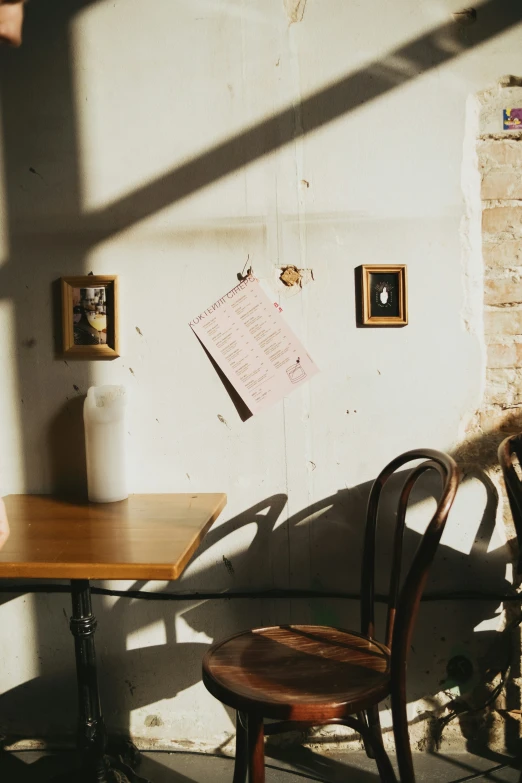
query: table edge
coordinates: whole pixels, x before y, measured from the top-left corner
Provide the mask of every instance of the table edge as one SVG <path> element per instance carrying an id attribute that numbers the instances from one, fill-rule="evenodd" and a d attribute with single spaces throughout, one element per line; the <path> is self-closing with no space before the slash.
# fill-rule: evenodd
<path id="1" fill-rule="evenodd" d="M 195 493 L 199 495 L 216 495 L 219 499 L 209 519 L 182 553 L 176 564 L 163 563 L 153 564 L 115 563 L 111 564 L 101 563 L 73 563 L 65 565 L 61 563 L 24 562 L 24 563 L 0 563 L 0 579 L 15 579 L 19 578 L 38 579 L 52 578 L 57 579 L 127 580 L 174 581 L 180 577 L 210 528 L 225 507 L 228 499 L 226 493 Z M 187 493 L 162 493 L 166 494 L 189 494 Z"/>

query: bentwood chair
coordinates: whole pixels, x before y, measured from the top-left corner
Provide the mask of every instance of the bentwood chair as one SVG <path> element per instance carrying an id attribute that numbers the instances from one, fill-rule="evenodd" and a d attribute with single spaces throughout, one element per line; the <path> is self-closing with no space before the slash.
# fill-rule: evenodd
<path id="1" fill-rule="evenodd" d="M 394 459 L 375 480 L 369 498 L 363 553 L 361 607 L 362 633 L 325 626 L 295 625 L 261 628 L 241 633 L 211 646 L 203 661 L 203 680 L 208 690 L 219 700 L 237 711 L 236 755 L 233 783 L 245 783 L 247 772 L 249 783 L 264 783 L 264 735 L 321 725 L 338 724 L 354 728 L 362 736 L 368 755 L 375 759 L 382 782 L 394 783 L 396 778 L 383 744 L 378 707 L 379 702 L 391 695 L 393 726 L 401 783 L 415 782 L 406 712 L 406 667 L 414 625 L 426 579 L 456 493 L 459 479 L 458 469 L 452 458 L 437 451 L 425 449 L 410 451 Z M 382 489 L 392 474 L 408 462 L 425 460 L 408 474 L 399 498 L 391 562 L 386 635 L 384 644 L 376 640 L 374 634 L 374 588 L 377 515 Z M 441 480 L 441 491 L 436 510 L 420 540 L 419 546 L 401 585 L 402 546 L 408 500 L 418 478 L 427 471 L 437 471 Z M 279 721 L 264 725 L 264 718 Z"/>
<path id="2" fill-rule="evenodd" d="M 517 567 L 517 573 L 522 573 L 522 482 L 515 467 L 515 457 L 522 471 L 522 433 L 507 438 L 501 443 L 498 449 L 498 458 L 502 470 L 519 547 L 519 553 Z"/>

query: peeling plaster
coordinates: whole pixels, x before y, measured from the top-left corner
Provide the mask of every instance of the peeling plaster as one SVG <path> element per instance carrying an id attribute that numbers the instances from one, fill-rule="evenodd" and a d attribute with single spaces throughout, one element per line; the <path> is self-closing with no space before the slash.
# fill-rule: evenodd
<path id="1" fill-rule="evenodd" d="M 294 265 L 288 265 L 281 267 L 275 267 L 276 287 L 278 292 L 278 296 L 288 298 L 300 293 L 303 287 L 315 280 L 313 269 L 309 268 L 299 268 Z"/>
<path id="2" fill-rule="evenodd" d="M 303 19 L 307 0 L 283 0 L 283 5 L 288 18 L 290 24 L 301 22 Z"/>
<path id="3" fill-rule="evenodd" d="M 290 265 L 285 267 L 281 270 L 281 274 L 279 278 L 284 285 L 289 286 L 298 285 L 302 286 L 302 279 L 301 274 L 299 269 L 293 265 Z"/>

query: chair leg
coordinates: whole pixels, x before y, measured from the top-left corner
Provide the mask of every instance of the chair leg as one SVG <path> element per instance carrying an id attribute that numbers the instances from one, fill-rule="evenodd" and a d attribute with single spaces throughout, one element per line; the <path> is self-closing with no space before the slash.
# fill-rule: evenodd
<path id="1" fill-rule="evenodd" d="M 236 752 L 235 759 L 233 783 L 246 783 L 248 764 L 247 733 L 247 715 L 238 711 L 236 714 Z"/>
<path id="2" fill-rule="evenodd" d="M 368 710 L 366 714 L 368 729 L 368 739 L 365 743 L 365 748 L 368 746 L 371 750 L 371 755 L 367 752 L 369 757 L 375 759 L 378 769 L 380 778 L 383 783 L 396 783 L 396 777 L 388 755 L 385 750 L 383 740 L 378 705 L 375 705 Z M 401 783 L 405 782 L 401 778 Z"/>
<path id="3" fill-rule="evenodd" d="M 367 711 L 367 719 L 370 730 L 375 737 L 380 741 L 381 745 L 383 744 L 382 731 L 380 721 L 380 717 L 378 705 L 375 705 L 368 710 Z"/>
<path id="4" fill-rule="evenodd" d="M 397 783 L 396 776 L 390 760 L 382 742 L 382 737 L 378 737 L 372 734 L 373 744 L 372 745 L 374 756 L 382 783 Z M 401 779 L 401 783 L 403 783 L 402 778 Z"/>
<path id="5" fill-rule="evenodd" d="M 365 751 L 368 758 L 373 759 L 375 758 L 373 749 L 370 742 L 368 740 L 366 733 L 362 736 Z M 365 712 L 359 712 L 357 715 L 359 721 L 368 729 L 368 723 L 367 718 Z"/>
<path id="6" fill-rule="evenodd" d="M 264 729 L 263 718 L 260 714 L 249 713 L 247 723 L 248 753 L 248 783 L 265 783 L 264 739 Z"/>
<path id="7" fill-rule="evenodd" d="M 415 783 L 415 777 L 410 743 L 405 699 L 401 697 L 400 701 L 392 701 L 392 706 L 393 726 L 397 759 L 399 770 L 399 775 L 401 783 Z"/>

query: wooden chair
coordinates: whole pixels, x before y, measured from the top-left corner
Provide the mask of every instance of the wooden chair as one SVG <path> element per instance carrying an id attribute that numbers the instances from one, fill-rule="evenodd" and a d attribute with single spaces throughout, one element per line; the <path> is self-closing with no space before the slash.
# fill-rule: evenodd
<path id="1" fill-rule="evenodd" d="M 517 566 L 517 573 L 522 573 L 522 482 L 514 466 L 514 457 L 518 460 L 519 464 L 522 469 L 522 433 L 507 438 L 501 443 L 498 449 L 498 457 L 500 465 L 502 469 L 511 511 L 517 537 L 519 552 Z"/>
<path id="2" fill-rule="evenodd" d="M 456 493 L 459 479 L 458 468 L 451 457 L 433 450 L 414 450 L 395 458 L 375 480 L 369 497 L 363 556 L 361 609 L 362 633 L 329 627 L 296 625 L 262 628 L 240 633 L 211 647 L 203 660 L 203 680 L 207 688 L 216 698 L 237 711 L 236 757 L 233 783 L 245 783 L 247 772 L 249 783 L 264 783 L 264 735 L 328 724 L 339 724 L 356 729 L 362 736 L 368 755 L 376 760 L 381 779 L 387 783 L 396 781 L 392 766 L 384 749 L 378 710 L 379 702 L 391 695 L 393 724 L 401 783 L 415 783 L 406 712 L 406 666 L 414 624 L 426 579 Z M 393 546 L 385 644 L 374 639 L 374 587 L 376 524 L 381 491 L 392 474 L 408 462 L 427 459 L 410 472 L 400 494 Z M 416 554 L 401 586 L 402 545 L 408 499 L 416 480 L 429 469 L 438 472 L 442 481 L 442 489 L 436 511 L 420 541 Z M 280 722 L 264 725 L 264 718 L 275 719 Z"/>

